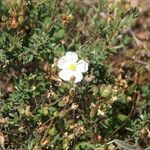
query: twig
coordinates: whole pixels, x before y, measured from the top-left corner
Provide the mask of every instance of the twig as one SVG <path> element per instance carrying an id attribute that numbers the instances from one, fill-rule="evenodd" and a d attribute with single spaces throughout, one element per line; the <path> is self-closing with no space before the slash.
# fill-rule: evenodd
<path id="1" fill-rule="evenodd" d="M 140 64 L 143 65 L 150 67 L 150 63 L 145 62 L 141 60 L 137 59 L 134 57 L 125 56 L 127 58 L 131 60 L 134 60 L 135 62 Z M 119 54 L 122 56 L 123 56 L 125 55 L 123 54 Z"/>
<path id="2" fill-rule="evenodd" d="M 146 62 L 133 58 L 132 58 L 134 61 L 143 65 L 149 66 L 150 68 L 150 64 Z"/>
<path id="3" fill-rule="evenodd" d="M 134 40 L 138 47 L 139 46 L 140 47 L 141 46 L 145 49 L 147 50 L 147 48 L 143 43 L 143 42 L 136 37 L 135 33 L 131 30 L 129 32 L 132 36 Z"/>
<path id="4" fill-rule="evenodd" d="M 43 140 L 45 140 L 49 130 L 53 123 L 53 120 L 50 121 L 52 122 L 50 122 L 48 127 L 46 131 L 45 131 L 43 136 L 41 140 L 41 143 L 45 141 Z"/>
<path id="5" fill-rule="evenodd" d="M 149 147 L 144 150 L 150 150 L 150 147 Z"/>
<path id="6" fill-rule="evenodd" d="M 148 66 L 150 69 L 150 63 L 145 62 L 137 59 L 134 57 L 132 57 L 126 56 L 126 58 L 133 60 L 137 63 L 141 64 L 142 65 Z"/>
<path id="7" fill-rule="evenodd" d="M 101 32 L 97 32 L 99 33 L 96 33 L 96 35 L 92 37 L 80 46 L 79 49 L 80 49 L 85 45 L 98 36 Z M 110 23 L 108 26 L 103 29 L 103 31 L 104 31 L 110 27 Z"/>
<path id="8" fill-rule="evenodd" d="M 139 145 L 136 143 L 133 145 L 127 143 L 121 140 L 116 139 L 114 140 L 113 140 L 107 143 L 107 145 L 112 144 L 110 143 L 115 143 L 117 145 L 117 149 L 120 148 L 118 149 L 132 150 L 142 150 L 141 146 L 140 148 Z"/>
<path id="9" fill-rule="evenodd" d="M 97 33 L 95 33 L 97 34 L 93 36 L 80 46 L 79 49 L 80 51 L 81 48 L 92 40 L 96 38 L 101 32 L 101 31 Z M 110 23 L 109 25 L 105 27 L 102 31 L 104 31 L 108 29 L 111 25 Z M 125 15 L 131 8 L 131 7 L 123 14 Z M 112 21 L 115 22 L 117 20 Z"/>
<path id="10" fill-rule="evenodd" d="M 138 92 L 134 94 L 133 98 L 132 107 L 130 112 L 128 116 L 129 116 L 130 119 L 132 116 L 133 116 L 135 112 L 135 108 L 137 107 L 137 103 L 140 99 L 141 96 L 139 91 L 136 91 Z"/>

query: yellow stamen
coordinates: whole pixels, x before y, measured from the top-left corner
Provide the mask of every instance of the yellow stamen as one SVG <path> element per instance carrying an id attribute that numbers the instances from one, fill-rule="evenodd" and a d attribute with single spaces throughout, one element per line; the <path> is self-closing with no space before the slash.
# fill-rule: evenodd
<path id="1" fill-rule="evenodd" d="M 76 65 L 74 64 L 70 64 L 69 66 L 69 70 L 74 71 L 76 70 Z"/>

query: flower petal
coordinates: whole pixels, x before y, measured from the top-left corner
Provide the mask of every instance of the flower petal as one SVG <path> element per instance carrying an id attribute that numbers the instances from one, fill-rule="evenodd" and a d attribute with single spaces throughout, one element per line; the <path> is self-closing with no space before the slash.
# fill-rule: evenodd
<path id="1" fill-rule="evenodd" d="M 68 58 L 67 60 L 66 56 L 62 56 L 58 61 L 58 66 L 60 69 L 64 69 L 68 67 Z"/>
<path id="2" fill-rule="evenodd" d="M 80 60 L 77 64 L 77 70 L 82 72 L 83 73 L 88 71 L 88 63 L 86 61 L 82 60 Z"/>
<path id="3" fill-rule="evenodd" d="M 77 62 L 78 60 L 78 56 L 75 52 L 71 51 L 69 52 L 67 52 L 65 56 L 66 56 L 67 60 L 71 61 L 72 62 Z"/>
<path id="4" fill-rule="evenodd" d="M 72 72 L 72 71 L 64 69 L 59 72 L 59 77 L 65 81 L 69 81 L 71 78 L 73 73 Z"/>
<path id="5" fill-rule="evenodd" d="M 77 83 L 79 82 L 83 79 L 83 75 L 82 72 L 75 71 L 74 73 L 75 79 L 76 84 Z"/>
<path id="6" fill-rule="evenodd" d="M 75 81 L 76 83 L 81 81 L 83 78 L 82 72 L 74 71 L 72 71 L 65 69 L 61 70 L 59 73 L 59 77 L 65 81 L 70 81 L 71 77 L 75 76 L 73 77 L 75 77 Z"/>

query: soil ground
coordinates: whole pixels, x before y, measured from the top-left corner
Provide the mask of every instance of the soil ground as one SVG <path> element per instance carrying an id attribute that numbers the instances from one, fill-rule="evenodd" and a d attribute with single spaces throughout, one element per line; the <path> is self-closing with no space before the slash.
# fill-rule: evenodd
<path id="1" fill-rule="evenodd" d="M 140 0 L 136 2 L 138 2 L 138 6 L 142 12 L 136 21 L 135 25 L 130 30 L 129 32 L 133 38 L 133 45 L 127 49 L 122 50 L 116 55 L 112 57 L 111 58 L 109 62 L 113 67 L 115 71 L 115 73 L 119 75 L 121 73 L 135 81 L 139 83 L 137 84 L 142 84 L 149 83 L 150 81 L 150 1 L 148 0 L 140 1 Z"/>

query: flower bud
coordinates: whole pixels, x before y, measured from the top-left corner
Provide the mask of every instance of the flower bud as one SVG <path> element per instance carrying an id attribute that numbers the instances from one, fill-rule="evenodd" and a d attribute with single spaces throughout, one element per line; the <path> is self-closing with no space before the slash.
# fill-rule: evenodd
<path id="1" fill-rule="evenodd" d="M 43 113 L 43 115 L 47 116 L 49 114 L 48 107 L 43 107 L 42 111 Z"/>
<path id="2" fill-rule="evenodd" d="M 21 15 L 18 19 L 19 24 L 23 24 L 25 21 L 24 17 L 22 16 Z"/>
<path id="3" fill-rule="evenodd" d="M 126 120 L 127 120 L 128 117 L 126 115 L 122 114 L 118 114 L 117 116 L 118 120 L 121 120 L 119 121 L 124 122 Z"/>
<path id="4" fill-rule="evenodd" d="M 75 81 L 75 76 L 71 76 L 70 82 L 71 81 Z"/>
<path id="5" fill-rule="evenodd" d="M 57 134 L 57 131 L 55 127 L 51 128 L 48 132 L 51 136 L 53 136 Z"/>
<path id="6" fill-rule="evenodd" d="M 59 113 L 59 117 L 62 118 L 66 115 L 66 111 L 62 111 Z"/>
<path id="7" fill-rule="evenodd" d="M 58 117 L 59 116 L 59 112 L 57 111 L 56 111 L 53 113 L 54 117 Z"/>
<path id="8" fill-rule="evenodd" d="M 92 108 L 94 109 L 91 109 L 90 114 L 91 119 L 92 118 L 96 115 L 97 111 L 96 108 Z"/>
<path id="9" fill-rule="evenodd" d="M 16 18 L 17 16 L 17 12 L 10 10 L 10 15 L 12 18 Z"/>
<path id="10" fill-rule="evenodd" d="M 71 88 L 69 91 L 70 96 L 74 97 L 76 95 L 75 88 Z"/>
<path id="11" fill-rule="evenodd" d="M 23 2 L 23 0 L 16 0 L 16 2 L 18 6 L 22 6 Z"/>
<path id="12" fill-rule="evenodd" d="M 32 115 L 30 111 L 29 110 L 25 110 L 24 113 L 27 117 L 31 116 Z"/>
<path id="13" fill-rule="evenodd" d="M 63 145 L 63 149 L 67 149 L 68 145 L 68 143 L 64 143 Z"/>
<path id="14" fill-rule="evenodd" d="M 103 92 L 105 89 L 105 85 L 104 84 L 100 86 L 100 93 L 104 93 Z"/>
<path id="15" fill-rule="evenodd" d="M 97 92 L 99 91 L 97 86 L 95 85 L 93 85 L 92 88 L 93 93 L 95 94 L 99 93 Z"/>
<path id="16" fill-rule="evenodd" d="M 105 87 L 104 91 L 100 94 L 104 97 L 109 97 L 111 95 L 112 91 L 112 87 L 110 86 L 106 87 Z"/>
<path id="17" fill-rule="evenodd" d="M 7 17 L 3 15 L 1 18 L 1 19 L 3 22 L 7 21 Z"/>
<path id="18" fill-rule="evenodd" d="M 69 140 L 71 140 L 76 136 L 74 134 L 70 134 L 68 137 Z"/>

